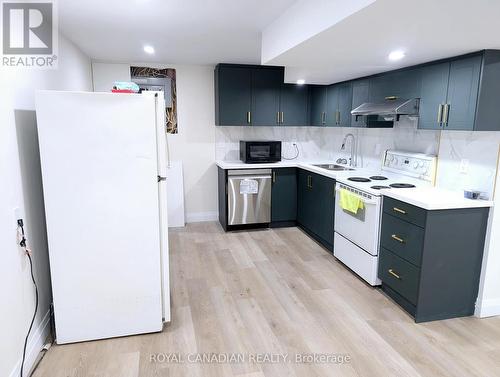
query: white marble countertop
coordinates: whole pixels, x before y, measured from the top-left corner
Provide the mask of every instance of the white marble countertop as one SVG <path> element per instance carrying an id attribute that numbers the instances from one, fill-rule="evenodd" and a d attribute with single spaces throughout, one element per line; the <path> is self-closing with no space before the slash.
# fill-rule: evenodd
<path id="1" fill-rule="evenodd" d="M 415 188 L 394 189 L 386 190 L 381 190 L 382 195 L 396 199 L 416 206 L 428 210 L 440 210 L 449 209 L 470 208 L 493 207 L 493 201 L 483 200 L 480 199 L 476 200 L 468 199 L 463 197 L 463 193 L 432 187 L 419 187 Z"/>
<path id="2" fill-rule="evenodd" d="M 226 170 L 235 169 L 265 169 L 274 168 L 297 167 L 325 176 L 336 179 L 342 177 L 356 176 L 362 174 L 369 174 L 373 172 L 362 168 L 358 168 L 351 170 L 332 171 L 313 165 L 322 164 L 334 164 L 341 165 L 331 161 L 322 160 L 318 161 L 284 161 L 269 163 L 247 164 L 241 161 L 223 161 L 217 160 L 216 165 L 221 168 Z"/>
<path id="3" fill-rule="evenodd" d="M 380 190 L 381 194 L 416 206 L 428 210 L 438 210 L 449 209 L 470 208 L 493 207 L 493 201 L 481 200 L 473 200 L 464 198 L 462 192 L 458 192 L 432 187 L 419 187 L 415 188 L 405 188 L 401 189 L 393 188 L 389 190 Z M 350 184 L 347 178 L 353 176 L 362 176 L 378 174 L 381 172 L 362 168 L 356 168 L 355 170 L 339 171 L 331 171 L 313 165 L 322 164 L 335 164 L 335 162 L 329 161 L 283 161 L 272 163 L 246 164 L 241 161 L 223 161 L 217 160 L 216 165 L 225 170 L 232 169 L 262 169 L 292 167 L 296 167 L 317 173 L 332 178 L 336 179 L 345 184 Z"/>

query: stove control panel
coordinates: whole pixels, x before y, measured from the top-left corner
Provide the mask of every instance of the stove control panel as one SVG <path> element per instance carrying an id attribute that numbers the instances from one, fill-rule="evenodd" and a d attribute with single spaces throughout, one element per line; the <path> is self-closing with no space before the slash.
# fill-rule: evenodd
<path id="1" fill-rule="evenodd" d="M 384 154 L 383 170 L 389 171 L 410 176 L 428 181 L 433 182 L 435 174 L 436 161 L 436 157 L 423 154 L 412 153 L 388 150 Z"/>

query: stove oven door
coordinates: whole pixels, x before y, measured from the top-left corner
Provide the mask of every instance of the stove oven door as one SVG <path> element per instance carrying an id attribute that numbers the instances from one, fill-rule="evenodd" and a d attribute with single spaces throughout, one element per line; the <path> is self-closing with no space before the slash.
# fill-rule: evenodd
<path id="1" fill-rule="evenodd" d="M 348 188 L 351 193 L 360 197 L 364 204 L 364 209 L 358 210 L 357 214 L 342 209 L 340 205 L 340 200 L 335 200 L 335 231 L 348 240 L 366 252 L 373 256 L 377 256 L 379 247 L 379 233 L 381 205 L 381 198 L 376 196 L 370 195 L 366 198 L 358 191 Z M 337 198 L 339 198 L 339 191 L 347 186 L 337 184 Z"/>

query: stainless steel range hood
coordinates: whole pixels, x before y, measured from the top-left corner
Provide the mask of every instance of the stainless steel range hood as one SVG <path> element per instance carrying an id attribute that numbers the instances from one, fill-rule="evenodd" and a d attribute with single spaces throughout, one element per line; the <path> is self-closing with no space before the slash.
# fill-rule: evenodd
<path id="1" fill-rule="evenodd" d="M 387 118 L 396 118 L 397 121 L 401 115 L 417 116 L 419 109 L 419 98 L 408 99 L 388 98 L 386 100 L 380 103 L 364 103 L 351 111 L 351 114 L 355 116 L 366 116 L 375 115 Z"/>

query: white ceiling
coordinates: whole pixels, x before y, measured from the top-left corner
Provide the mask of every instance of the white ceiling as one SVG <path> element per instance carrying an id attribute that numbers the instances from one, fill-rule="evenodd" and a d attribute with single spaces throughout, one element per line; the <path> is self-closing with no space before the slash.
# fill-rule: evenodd
<path id="1" fill-rule="evenodd" d="M 62 31 L 93 59 L 104 61 L 128 62 L 132 61 L 185 64 L 215 64 L 221 62 L 244 63 L 259 63 L 286 66 L 285 80 L 290 83 L 303 78 L 309 83 L 331 83 L 487 48 L 500 48 L 500 0 L 265 0 L 60 0 L 59 5 L 59 24 Z M 399 62 L 391 62 L 386 58 L 390 51 L 403 49 L 407 56 Z M 142 51 L 145 44 L 154 45 L 156 52 L 153 56 Z"/>
<path id="2" fill-rule="evenodd" d="M 59 26 L 62 32 L 74 42 L 93 59 L 115 61 L 134 61 L 197 64 L 214 64 L 220 62 L 245 63 L 260 63 L 261 31 L 295 1 L 293 0 L 108 0 L 62 0 L 58 2 L 59 12 Z M 143 53 L 143 44 L 153 45 L 156 51 L 154 56 Z"/>
<path id="3" fill-rule="evenodd" d="M 285 77 L 286 82 L 294 82 L 298 79 L 304 79 L 309 83 L 331 83 L 452 56 L 488 48 L 500 49 L 500 0 L 378 0 L 345 18 L 329 28 L 298 44 L 277 56 L 267 60 L 265 64 L 282 65 L 287 67 Z M 406 51 L 406 57 L 398 62 L 390 62 L 387 57 L 390 52 L 399 49 Z"/>

